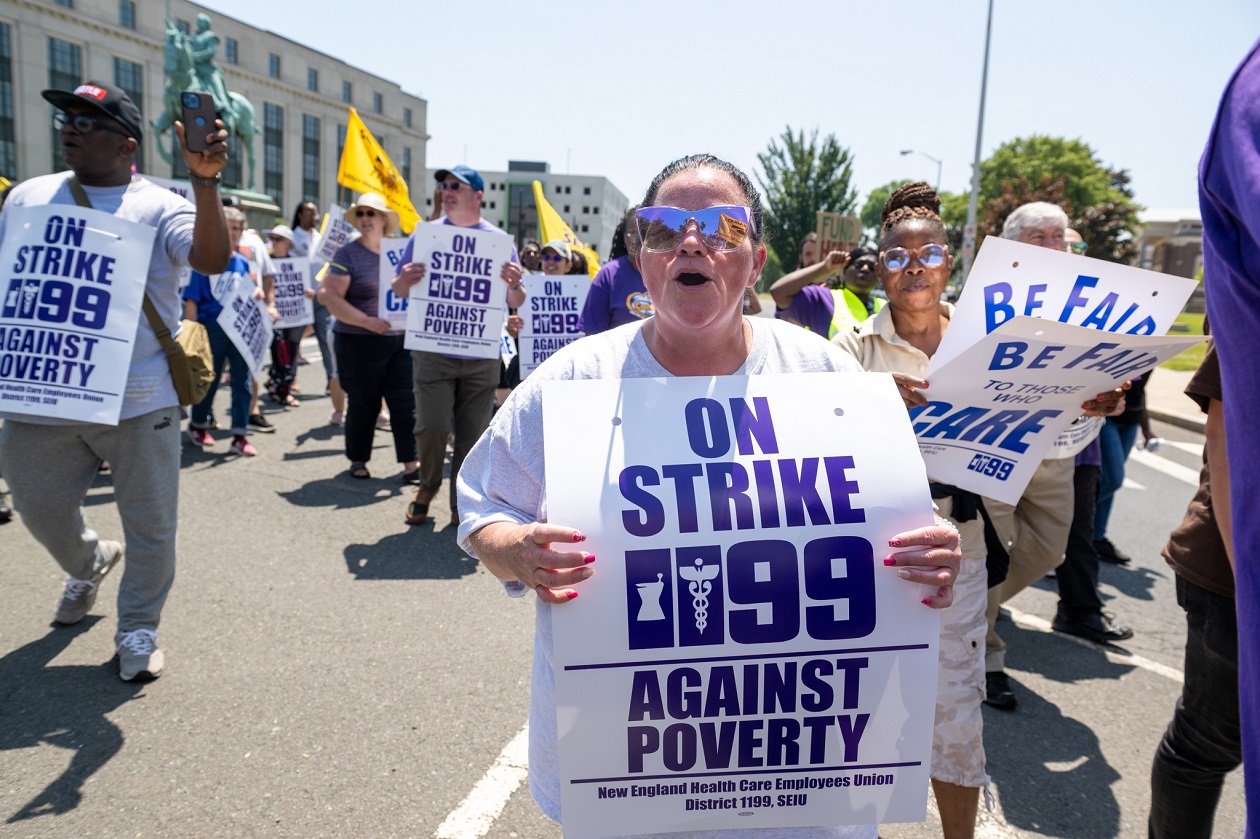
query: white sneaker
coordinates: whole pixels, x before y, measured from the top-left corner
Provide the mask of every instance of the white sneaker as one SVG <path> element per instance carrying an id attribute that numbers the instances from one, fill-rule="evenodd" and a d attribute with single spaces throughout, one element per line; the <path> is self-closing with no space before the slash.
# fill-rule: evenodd
<path id="1" fill-rule="evenodd" d="M 55 622 L 64 625 L 73 625 L 85 617 L 94 604 L 100 582 L 123 557 L 123 547 L 120 542 L 103 540 L 99 543 L 105 554 L 107 560 L 87 579 L 70 578 L 65 581 L 63 593 L 54 618 Z"/>
<path id="2" fill-rule="evenodd" d="M 161 674 L 164 664 L 164 653 L 158 648 L 156 633 L 148 629 L 138 629 L 130 632 L 118 633 L 116 640 L 120 676 L 123 681 L 131 681 L 135 679 L 149 680 L 158 678 Z"/>

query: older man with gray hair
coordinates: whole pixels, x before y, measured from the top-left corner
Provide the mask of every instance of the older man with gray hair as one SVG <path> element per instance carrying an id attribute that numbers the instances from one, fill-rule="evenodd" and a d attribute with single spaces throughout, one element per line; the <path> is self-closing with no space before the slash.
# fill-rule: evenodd
<path id="1" fill-rule="evenodd" d="M 1016 506 L 986 498 L 984 504 L 999 538 L 1009 548 L 1010 566 L 1004 582 L 989 588 L 988 629 L 986 640 L 986 703 L 1003 710 L 1012 710 L 1019 704 L 1004 670 L 1006 646 L 995 630 L 1000 605 L 1059 566 L 1064 561 L 1076 505 L 1075 475 L 1076 459 L 1072 456 L 1055 456 L 1053 451 L 1039 466 Z M 1061 207 L 1047 202 L 1032 202 L 1016 208 L 1005 221 L 1001 237 L 1063 252 L 1069 219 Z M 1073 634 L 1079 634 L 1100 642 L 1119 641 L 1132 636 L 1131 630 L 1113 625 L 1102 613 L 1094 582 L 1074 571 L 1070 580 L 1060 580 L 1060 614 L 1090 612 L 1090 627 L 1076 632 L 1078 620 L 1063 625 Z M 1114 409 L 1116 402 L 1100 403 L 1097 410 L 1088 413 L 1102 416 Z"/>

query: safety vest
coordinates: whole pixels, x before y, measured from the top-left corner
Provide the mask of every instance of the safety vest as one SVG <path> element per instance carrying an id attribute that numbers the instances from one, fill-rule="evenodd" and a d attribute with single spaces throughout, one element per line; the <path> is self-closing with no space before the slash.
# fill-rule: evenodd
<path id="1" fill-rule="evenodd" d="M 843 330 L 851 330 L 870 316 L 863 302 L 852 292 L 846 288 L 832 290 L 833 300 L 833 317 L 829 330 L 828 339 L 832 338 L 839 332 Z M 876 297 L 875 302 L 875 312 L 880 311 L 886 301 Z"/>

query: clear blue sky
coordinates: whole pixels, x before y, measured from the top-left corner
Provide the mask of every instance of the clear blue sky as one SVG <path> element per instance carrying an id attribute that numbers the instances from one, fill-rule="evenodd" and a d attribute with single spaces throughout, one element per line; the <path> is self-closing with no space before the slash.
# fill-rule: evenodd
<path id="1" fill-rule="evenodd" d="M 974 150 L 987 0 L 828 0 L 810 3 L 733 0 L 723 3 L 621 2 L 401 2 L 204 0 L 205 5 L 260 28 L 268 29 L 391 80 L 428 101 L 427 165 L 504 169 L 508 159 L 547 160 L 553 171 L 573 173 L 606 175 L 634 202 L 657 171 L 677 156 L 705 150 L 726 157 L 752 174 L 760 151 L 788 125 L 834 134 L 854 155 L 855 185 L 861 195 L 897 177 L 936 180 L 936 164 L 918 155 L 900 156 L 900 149 L 916 148 L 943 160 L 943 189 L 965 191 Z M 1219 97 L 1230 74 L 1260 33 L 1260 4 L 1252 0 L 1066 0 L 1056 3 L 996 0 L 983 156 L 1009 139 L 1038 133 L 1083 139 L 1105 164 L 1130 170 L 1137 201 L 1151 208 L 1197 208 L 1196 167 Z"/>

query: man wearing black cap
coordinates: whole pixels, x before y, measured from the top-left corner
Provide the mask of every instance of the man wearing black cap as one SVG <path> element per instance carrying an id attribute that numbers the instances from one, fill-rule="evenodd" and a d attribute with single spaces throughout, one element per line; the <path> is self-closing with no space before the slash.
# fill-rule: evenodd
<path id="1" fill-rule="evenodd" d="M 112 426 L 21 414 L 1 414 L 0 457 L 16 508 L 29 530 L 69 575 L 55 617 L 57 624 L 76 624 L 93 607 L 101 580 L 123 558 L 123 544 L 101 539 L 85 524 L 81 503 L 102 459 L 111 463 L 115 497 L 126 540 L 127 559 L 118 593 L 118 629 L 115 639 L 122 679 L 156 678 L 164 665 L 156 634 L 162 607 L 174 578 L 180 439 L 178 402 L 163 349 L 144 313 L 140 315 L 118 425 Z M 13 188 L 0 215 L 0 239 L 20 234 L 11 221 L 15 208 L 76 203 L 74 179 L 94 209 L 156 230 L 148 266 L 115 266 L 113 283 L 144 283 L 145 295 L 173 335 L 179 330 L 178 268 L 185 263 L 206 274 L 225 269 L 232 252 L 218 192 L 219 174 L 227 160 L 226 133 L 217 122 L 205 152 L 184 152 L 196 205 L 132 173 L 135 153 L 143 137 L 140 111 L 124 92 L 95 80 L 70 91 L 46 90 L 42 95 L 59 110 L 55 117 L 63 157 L 71 171 L 33 178 Z M 185 127 L 174 124 L 182 146 Z"/>
<path id="2" fill-rule="evenodd" d="M 479 359 L 412 350 L 413 386 L 416 403 L 416 439 L 421 468 L 420 484 L 406 512 L 405 522 L 410 525 L 423 524 L 428 518 L 429 505 L 442 484 L 446 444 L 453 425 L 454 443 L 450 479 L 450 504 L 453 522 L 457 520 L 456 479 L 465 456 L 488 426 L 494 409 L 494 395 L 500 379 L 500 359 Z M 480 212 L 485 180 L 472 168 L 462 165 L 436 172 L 436 179 L 443 196 L 443 216 L 433 222 L 501 233 L 505 232 L 481 218 Z M 393 284 L 393 293 L 406 300 L 412 287 L 424 277 L 425 265 L 412 261 L 415 238 L 414 232 L 400 256 L 401 269 Z M 519 255 L 513 244 L 510 262 L 505 263 L 500 278 L 508 284 L 507 305 L 511 310 L 521 306 L 525 299 Z"/>

